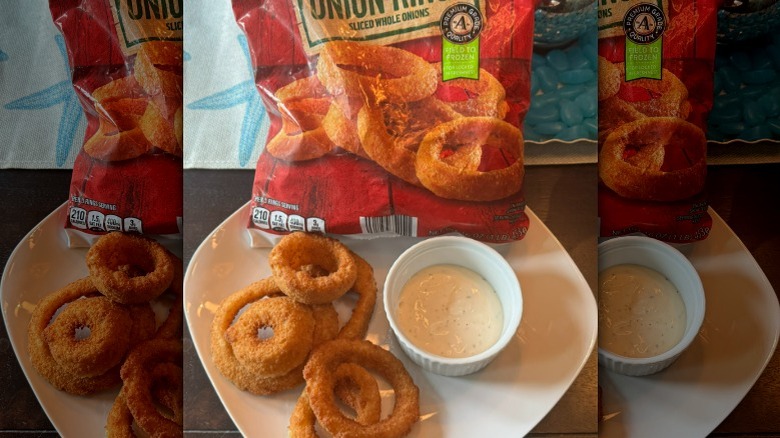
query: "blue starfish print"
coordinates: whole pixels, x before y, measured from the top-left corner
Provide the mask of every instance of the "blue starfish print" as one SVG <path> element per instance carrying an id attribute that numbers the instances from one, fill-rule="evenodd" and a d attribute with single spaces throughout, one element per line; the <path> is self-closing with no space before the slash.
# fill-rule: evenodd
<path id="1" fill-rule="evenodd" d="M 0 61 L 5 61 L 9 59 L 9 57 L 6 53 L 1 50 L 0 51 Z"/>
<path id="2" fill-rule="evenodd" d="M 64 40 L 60 34 L 54 37 L 64 61 L 67 79 L 45 89 L 20 98 L 4 105 L 4 109 L 15 110 L 37 110 L 51 107 L 63 103 L 63 111 L 60 119 L 56 149 L 56 163 L 58 167 L 62 167 L 66 161 L 73 143 L 78 126 L 82 116 L 82 109 L 71 83 Z"/>
<path id="3" fill-rule="evenodd" d="M 242 167 L 246 165 L 253 152 L 260 129 L 262 120 L 265 114 L 265 110 L 253 79 L 249 79 L 232 87 L 201 99 L 188 105 L 189 109 L 205 109 L 212 110 L 229 108 L 246 103 L 247 107 L 243 118 L 239 143 L 239 162 Z M 249 78 L 253 78 L 249 49 L 245 35 L 238 35 L 238 41 L 242 48 L 247 62 Z"/>

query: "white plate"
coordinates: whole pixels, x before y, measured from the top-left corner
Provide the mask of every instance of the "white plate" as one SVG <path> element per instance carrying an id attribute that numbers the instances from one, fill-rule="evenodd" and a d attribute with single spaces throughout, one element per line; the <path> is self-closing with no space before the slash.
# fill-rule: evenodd
<path id="1" fill-rule="evenodd" d="M 531 211 L 527 210 L 531 220 L 530 231 L 523 241 L 498 248 L 515 269 L 521 284 L 524 301 L 524 315 L 516 336 L 504 352 L 484 370 L 471 376 L 455 378 L 438 376 L 423 371 L 405 356 L 391 333 L 379 297 L 367 339 L 390 350 L 403 361 L 421 391 L 420 410 L 422 420 L 414 427 L 410 437 L 430 437 L 521 436 L 534 427 L 558 401 L 579 373 L 595 344 L 597 325 L 597 311 L 593 293 L 573 261 L 552 234 Z M 193 256 L 185 276 L 185 314 L 197 352 L 220 399 L 239 430 L 245 436 L 286 436 L 289 417 L 301 388 L 266 397 L 256 396 L 240 391 L 215 368 L 210 356 L 209 333 L 214 311 L 223 298 L 253 281 L 271 275 L 267 263 L 268 249 L 250 249 L 245 228 L 248 206 L 244 205 L 218 227 L 200 246 Z M 381 287 L 391 263 L 416 240 L 411 238 L 393 238 L 349 243 L 350 247 L 374 267 L 377 284 Z"/>
<path id="2" fill-rule="evenodd" d="M 684 251 L 701 276 L 706 296 L 706 310 L 704 323 L 697 338 L 672 366 L 658 374 L 645 377 L 627 377 L 599 367 L 599 383 L 602 388 L 602 412 L 604 420 L 599 427 L 599 437 L 656 437 L 671 436 L 704 437 L 723 421 L 750 389 L 763 371 L 777 344 L 780 331 L 780 309 L 775 292 L 755 260 L 736 235 L 712 209 L 713 227 L 707 240 L 690 245 Z"/>
<path id="3" fill-rule="evenodd" d="M 55 389 L 32 367 L 27 350 L 28 346 L 27 330 L 32 310 L 43 297 L 75 280 L 89 275 L 85 260 L 87 248 L 69 248 L 63 227 L 67 216 L 67 203 L 64 203 L 44 219 L 24 237 L 12 253 L 5 267 L 0 285 L 0 295 L 3 317 L 8 335 L 19 363 L 45 413 L 61 436 L 69 437 L 82 436 L 104 436 L 107 414 L 118 392 L 118 388 L 85 397 L 72 395 Z M 181 256 L 181 248 L 168 247 L 177 255 Z"/>

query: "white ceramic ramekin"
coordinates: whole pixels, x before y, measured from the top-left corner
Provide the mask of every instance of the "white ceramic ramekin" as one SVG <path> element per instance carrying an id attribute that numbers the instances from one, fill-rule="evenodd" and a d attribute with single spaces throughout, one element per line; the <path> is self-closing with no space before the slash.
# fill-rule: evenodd
<path id="1" fill-rule="evenodd" d="M 610 239 L 599 244 L 598 251 L 599 272 L 611 266 L 623 264 L 637 264 L 654 270 L 662 274 L 677 287 L 686 309 L 686 327 L 682 338 L 674 347 L 663 353 L 649 358 L 633 358 L 621 356 L 601 348 L 598 349 L 598 360 L 600 365 L 619 373 L 632 376 L 643 376 L 659 372 L 673 363 L 690 345 L 700 330 L 705 315 L 705 296 L 701 281 L 696 270 L 684 255 L 671 246 L 658 240 L 642 236 L 629 236 Z"/>
<path id="2" fill-rule="evenodd" d="M 506 346 L 514 336 L 520 324 L 523 306 L 520 284 L 513 269 L 499 253 L 487 245 L 472 239 L 458 236 L 441 236 L 421 241 L 408 249 L 395 261 L 390 269 L 385 282 L 383 299 L 386 316 L 404 352 L 416 363 L 424 369 L 433 373 L 448 376 L 460 376 L 477 372 L 489 364 Z M 427 267 L 441 264 L 450 264 L 463 266 L 481 275 L 495 290 L 500 300 L 503 310 L 503 327 L 498 341 L 486 351 L 470 357 L 462 358 L 447 358 L 429 353 L 417 347 L 405 337 L 397 324 L 396 314 L 400 294 L 403 287 L 414 274 Z"/>

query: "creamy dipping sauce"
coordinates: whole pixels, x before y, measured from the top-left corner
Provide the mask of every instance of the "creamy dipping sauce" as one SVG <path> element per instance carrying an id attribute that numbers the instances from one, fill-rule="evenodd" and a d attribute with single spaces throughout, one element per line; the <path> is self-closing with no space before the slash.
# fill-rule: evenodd
<path id="1" fill-rule="evenodd" d="M 490 284 L 478 274 L 466 268 L 454 265 L 435 265 L 426 268 L 412 276 L 404 286 L 399 297 L 397 316 L 400 329 L 407 338 L 418 347 L 436 355 L 453 358 L 468 357 L 484 351 L 497 342 L 501 334 L 503 323 L 503 311 L 499 298 Z"/>
<path id="2" fill-rule="evenodd" d="M 667 351 L 679 342 L 684 333 L 686 324 L 686 308 L 675 286 L 659 272 L 642 266 L 631 264 L 624 264 L 610 267 L 599 273 L 599 347 L 625 357 L 641 358 L 654 356 Z"/>

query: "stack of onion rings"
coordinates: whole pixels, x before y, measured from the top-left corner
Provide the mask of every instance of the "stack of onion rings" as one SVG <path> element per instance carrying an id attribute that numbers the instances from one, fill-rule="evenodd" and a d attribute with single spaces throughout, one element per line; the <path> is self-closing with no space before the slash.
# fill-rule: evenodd
<path id="1" fill-rule="evenodd" d="M 365 336 L 376 302 L 377 290 L 372 267 L 338 241 L 324 236 L 304 233 L 294 233 L 284 237 L 271 252 L 269 260 L 274 276 L 256 282 L 226 297 L 220 304 L 215 314 L 211 329 L 211 351 L 214 364 L 222 374 L 239 388 L 254 394 L 266 395 L 289 389 L 303 383 L 302 371 L 311 351 L 319 345 L 334 338 L 357 339 Z M 332 302 L 349 292 L 357 293 L 358 297 L 351 315 L 342 327 Z M 257 337 L 259 329 L 272 329 L 273 335 L 264 339 Z"/>
<path id="2" fill-rule="evenodd" d="M 489 201 L 503 198 L 517 192 L 521 188 L 524 174 L 522 133 L 514 126 L 498 119 L 487 117 L 467 117 L 440 124 L 429 132 L 423 140 L 417 153 L 417 176 L 422 184 L 433 193 L 443 198 L 473 201 Z M 478 170 L 479 160 L 472 159 L 483 146 L 492 146 L 506 152 L 516 160 L 506 167 L 494 170 L 482 171 Z M 465 147 L 467 160 L 446 161 L 441 158 L 444 148 L 453 148 L 456 154 Z M 456 167 L 453 163 L 468 163 L 469 167 Z"/>
<path id="3" fill-rule="evenodd" d="M 258 395 L 269 395 L 301 385 L 306 372 L 307 386 L 299 397 L 290 419 L 289 432 L 291 437 L 316 437 L 315 423 L 319 423 L 335 436 L 403 436 L 417 422 L 419 410 L 419 391 L 400 361 L 387 351 L 364 340 L 377 298 L 377 289 L 371 265 L 338 241 L 319 235 L 296 232 L 283 237 L 272 250 L 269 259 L 274 275 L 249 285 L 223 299 L 215 313 L 211 329 L 211 355 L 216 368 L 239 389 Z M 332 302 L 307 305 L 297 300 L 296 293 L 285 295 L 285 286 L 289 290 L 298 289 L 300 285 L 290 288 L 291 284 L 303 280 L 312 287 L 314 296 L 320 297 L 322 288 L 329 291 L 342 290 L 345 283 L 347 291 L 330 294 L 335 300 L 351 291 L 358 296 L 351 315 L 340 329 L 339 318 Z M 390 383 L 395 390 L 396 408 L 388 418 L 381 419 L 381 395 L 377 381 L 371 372 L 375 372 Z M 329 403 L 338 401 L 354 410 L 354 419 L 339 412 L 340 418 L 332 418 Z M 257 332 L 270 327 L 274 334 L 262 340 Z M 344 280 L 348 271 L 353 273 L 349 282 Z M 283 362 L 284 366 L 270 367 Z M 345 427 L 346 433 L 337 432 Z"/>
<path id="4" fill-rule="evenodd" d="M 119 371 L 139 349 L 146 349 L 149 341 L 154 339 L 181 347 L 182 299 L 182 262 L 156 241 L 122 233 L 110 233 L 99 238 L 88 252 L 88 268 L 97 275 L 105 276 L 108 280 L 100 282 L 94 275 L 78 280 L 43 298 L 33 311 L 28 329 L 29 353 L 34 368 L 57 389 L 77 395 L 87 395 L 123 384 Z M 174 414 L 179 426 L 177 437 L 181 435 L 182 402 L 181 391 L 181 365 L 179 360 L 178 370 L 154 371 L 152 391 L 157 402 Z M 132 416 L 128 417 L 124 400 L 127 392 L 123 388 L 108 419 L 110 436 L 132 436 Z M 161 302 L 163 295 L 174 295 L 168 314 L 158 326 L 152 303 L 157 307 L 168 304 Z M 156 291 L 151 293 L 147 290 L 131 291 L 131 284 L 149 286 Z M 151 436 L 161 436 L 155 425 L 147 426 L 146 432 Z M 109 426 L 115 422 L 128 428 Z M 118 280 L 120 287 L 105 287 L 116 284 Z M 139 295 L 149 299 L 140 301 Z"/>

